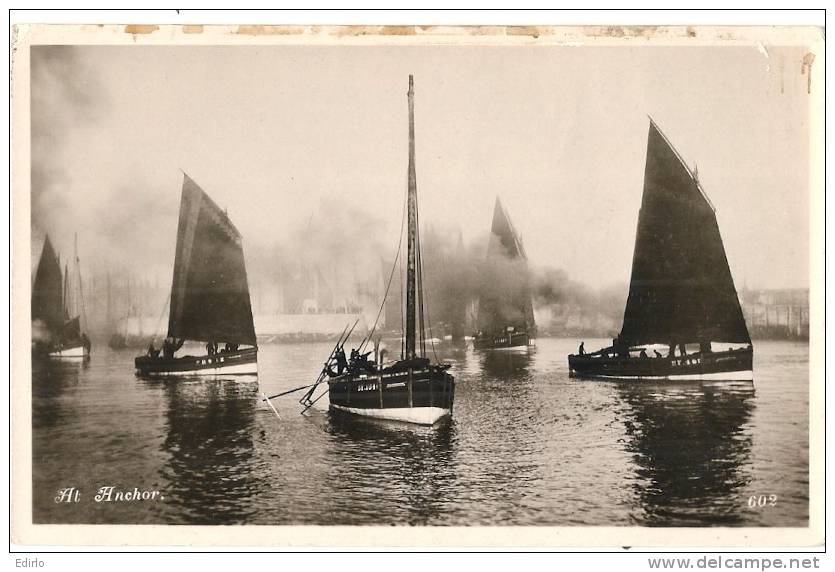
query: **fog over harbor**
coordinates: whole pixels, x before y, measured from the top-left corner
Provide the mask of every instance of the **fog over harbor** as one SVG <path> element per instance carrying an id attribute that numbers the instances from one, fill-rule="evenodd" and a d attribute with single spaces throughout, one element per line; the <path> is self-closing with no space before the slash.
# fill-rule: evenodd
<path id="1" fill-rule="evenodd" d="M 649 114 L 698 175 L 716 209 L 729 263 L 738 288 L 808 288 L 809 106 L 806 75 L 801 74 L 803 49 L 769 48 L 767 56 L 752 47 L 675 48 L 671 47 L 544 47 L 533 49 L 478 47 L 46 47 L 32 48 L 32 252 L 34 268 L 47 231 L 66 260 L 76 231 L 85 273 L 128 272 L 166 288 L 170 282 L 182 172 L 188 172 L 228 213 L 243 235 L 254 305 L 291 260 L 303 259 L 307 265 L 382 280 L 381 262 L 394 259 L 406 184 L 406 90 L 408 73 L 415 74 L 417 166 L 422 225 L 450 249 L 461 242 L 470 261 L 478 260 L 486 243 L 495 197 L 500 196 L 524 242 L 531 266 L 542 277 L 558 278 L 566 289 L 616 293 L 625 300 L 641 196 Z M 554 291 L 547 279 L 540 292 Z"/>

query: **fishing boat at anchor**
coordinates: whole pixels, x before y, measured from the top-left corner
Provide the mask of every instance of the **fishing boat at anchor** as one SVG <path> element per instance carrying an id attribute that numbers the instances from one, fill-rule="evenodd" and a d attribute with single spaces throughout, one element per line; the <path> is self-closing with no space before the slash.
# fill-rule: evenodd
<path id="1" fill-rule="evenodd" d="M 592 353 L 585 353 L 582 343 L 578 354 L 568 356 L 570 372 L 573 376 L 634 379 L 702 379 L 753 380 L 753 348 L 731 274 L 713 206 L 698 180 L 697 173 L 690 169 L 655 123 L 650 118 L 642 203 L 639 215 L 630 286 L 621 332 L 611 346 Z M 723 344 L 718 350 L 713 344 Z"/>
<path id="2" fill-rule="evenodd" d="M 478 330 L 473 337 L 473 345 L 475 349 L 498 349 L 523 348 L 534 345 L 536 331 L 527 264 L 527 258 L 523 244 L 508 215 L 497 196 L 495 203 L 487 255 L 488 268 L 494 275 L 490 277 L 485 291 L 481 293 L 478 303 Z"/>
<path id="3" fill-rule="evenodd" d="M 257 374 L 257 349 L 241 235 L 227 215 L 191 178 L 184 174 L 178 227 L 167 336 L 160 351 L 150 346 L 146 355 L 135 357 L 135 368 L 139 374 L 153 376 Z M 188 340 L 206 345 L 206 352 L 198 355 L 174 355 Z"/>
<path id="4" fill-rule="evenodd" d="M 59 259 L 47 234 L 44 244 L 32 288 L 32 348 L 35 355 L 53 358 L 88 359 L 90 355 L 91 343 L 85 331 L 86 325 L 86 316 L 76 238 L 73 274 L 76 280 L 72 280 L 70 273 L 69 266 L 65 264 L 63 276 Z"/>
<path id="5" fill-rule="evenodd" d="M 313 404 L 312 396 L 318 384 L 328 383 L 329 410 L 372 418 L 430 425 L 452 415 L 454 392 L 454 378 L 448 371 L 450 364 L 431 362 L 427 355 L 425 329 L 428 321 L 424 315 L 424 297 L 420 242 L 415 157 L 413 76 L 409 75 L 408 97 L 409 123 L 409 146 L 407 208 L 407 256 L 406 271 L 405 332 L 400 359 L 387 363 L 378 347 L 375 360 L 370 362 L 362 351 L 374 334 L 374 327 L 357 350 L 352 351 L 350 360 L 346 359 L 343 347 L 348 337 L 343 333 L 327 360 L 318 381 L 300 401 L 308 408 Z"/>

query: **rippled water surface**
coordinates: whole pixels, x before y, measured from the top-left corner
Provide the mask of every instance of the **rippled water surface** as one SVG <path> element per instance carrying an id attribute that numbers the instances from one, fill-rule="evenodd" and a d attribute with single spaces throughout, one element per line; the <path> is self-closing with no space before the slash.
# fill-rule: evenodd
<path id="1" fill-rule="evenodd" d="M 519 525 L 806 526 L 808 517 L 808 346 L 786 342 L 755 343 L 755 383 L 621 383 L 569 379 L 565 355 L 576 349 L 574 340 L 541 339 L 531 352 L 437 351 L 452 363 L 457 385 L 453 421 L 431 429 L 330 415 L 325 397 L 306 417 L 299 414 L 298 393 L 274 401 L 282 420 L 259 400 L 261 390 L 269 394 L 312 382 L 331 347 L 327 344 L 265 345 L 260 348 L 258 382 L 223 380 L 150 381 L 134 376 L 132 352 L 96 347 L 89 364 L 33 364 L 33 519 L 39 523 L 332 524 Z M 160 490 L 162 501 L 96 502 L 92 498 L 102 485 L 127 490 Z M 78 503 L 55 503 L 57 490 L 74 486 L 81 492 Z M 774 495 L 765 507 L 749 507 L 749 498 Z M 586 339 L 589 348 L 605 344 Z"/>

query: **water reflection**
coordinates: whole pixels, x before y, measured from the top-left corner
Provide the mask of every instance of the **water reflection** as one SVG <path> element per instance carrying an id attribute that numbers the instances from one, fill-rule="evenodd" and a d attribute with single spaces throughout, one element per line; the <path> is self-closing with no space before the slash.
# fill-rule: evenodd
<path id="1" fill-rule="evenodd" d="M 337 469 L 330 476 L 334 490 L 331 496 L 333 524 L 370 523 L 430 524 L 444 514 L 450 501 L 449 492 L 455 488 L 454 453 L 456 437 L 455 423 L 451 419 L 431 427 L 423 427 L 395 422 L 371 420 L 339 412 L 329 412 L 326 430 L 334 445 L 328 451 L 327 464 Z M 372 505 L 356 500 L 374 498 Z M 371 511 L 357 510 L 364 505 Z"/>
<path id="2" fill-rule="evenodd" d="M 478 353 L 482 368 L 490 375 L 501 378 L 519 378 L 528 376 L 532 360 L 533 348 L 523 348 L 519 349 L 483 351 Z"/>
<path id="3" fill-rule="evenodd" d="M 674 526 L 742 525 L 745 507 L 741 491 L 751 479 L 749 459 L 751 453 L 752 435 L 748 425 L 753 409 L 754 387 L 750 382 L 732 384 L 650 385 L 630 383 L 619 384 L 618 390 L 626 407 L 623 420 L 627 436 L 627 450 L 633 454 L 636 478 L 633 485 L 637 502 L 630 516 L 636 524 Z"/>
<path id="4" fill-rule="evenodd" d="M 77 419 L 77 413 L 75 409 L 63 407 L 61 398 L 67 391 L 78 387 L 81 373 L 90 366 L 87 360 L 52 359 L 46 358 L 37 359 L 33 357 L 32 364 L 32 375 L 33 427 L 51 428 Z"/>
<path id="5" fill-rule="evenodd" d="M 186 522 L 197 524 L 225 524 L 245 522 L 256 511 L 255 502 L 264 484 L 253 468 L 253 431 L 257 397 L 257 384 L 218 380 L 177 380 L 162 382 L 168 406 L 165 415 L 165 437 L 161 448 L 169 455 L 169 461 L 159 470 L 167 483 L 166 504 L 180 506 Z"/>

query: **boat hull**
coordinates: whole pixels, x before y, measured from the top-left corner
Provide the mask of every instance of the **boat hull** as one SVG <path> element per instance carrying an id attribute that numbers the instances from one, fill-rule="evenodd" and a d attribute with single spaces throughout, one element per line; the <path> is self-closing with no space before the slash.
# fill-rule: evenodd
<path id="1" fill-rule="evenodd" d="M 534 345 L 534 338 L 527 332 L 511 332 L 495 335 L 484 335 L 474 337 L 473 342 L 474 349 L 506 349 L 528 347 Z"/>
<path id="2" fill-rule="evenodd" d="M 332 410 L 373 418 L 398 421 L 423 425 L 432 425 L 443 419 L 452 415 L 454 394 L 454 380 L 444 367 L 429 366 L 424 368 L 393 372 L 387 371 L 357 375 L 345 375 L 329 380 L 329 392 L 330 406 Z"/>
<path id="3" fill-rule="evenodd" d="M 59 349 L 54 349 L 48 352 L 47 357 L 61 359 L 85 359 L 89 358 L 89 349 L 79 342 L 78 345 L 71 345 L 62 347 Z"/>
<path id="4" fill-rule="evenodd" d="M 140 356 L 135 359 L 136 372 L 141 375 L 160 377 L 193 376 L 234 375 L 257 375 L 257 348 L 248 348 L 241 350 L 219 352 L 213 355 L 189 356 L 170 358 L 154 358 L 147 356 Z"/>
<path id="5" fill-rule="evenodd" d="M 664 357 L 609 357 L 578 355 L 569 355 L 568 360 L 571 377 L 637 380 L 718 380 L 749 381 L 753 380 L 753 349 L 749 347 L 740 349 L 717 352 L 697 353 L 684 356 Z"/>

